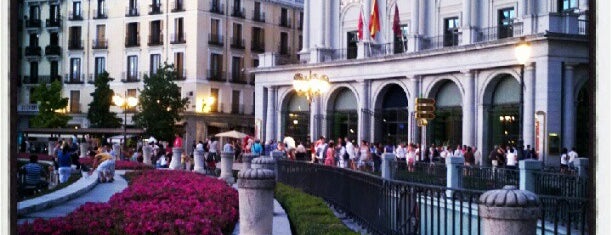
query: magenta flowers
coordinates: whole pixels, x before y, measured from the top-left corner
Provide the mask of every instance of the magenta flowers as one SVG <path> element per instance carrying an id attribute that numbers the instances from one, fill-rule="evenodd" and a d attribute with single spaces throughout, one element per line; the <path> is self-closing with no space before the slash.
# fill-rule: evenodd
<path id="1" fill-rule="evenodd" d="M 113 196 L 108 203 L 87 203 L 65 217 L 46 220 L 39 219 L 29 224 L 19 226 L 19 234 L 219 234 L 231 232 L 238 218 L 238 193 L 222 181 L 193 173 L 181 171 L 144 171 L 141 175 L 135 178 L 130 186 L 124 191 Z"/>

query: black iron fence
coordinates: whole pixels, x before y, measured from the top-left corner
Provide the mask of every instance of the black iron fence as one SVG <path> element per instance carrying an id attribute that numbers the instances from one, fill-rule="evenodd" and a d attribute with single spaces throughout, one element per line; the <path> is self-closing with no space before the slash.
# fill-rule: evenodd
<path id="1" fill-rule="evenodd" d="M 568 197 L 579 197 L 584 198 L 588 196 L 588 180 L 587 180 L 576 175 L 555 173 L 551 172 L 535 171 L 531 173 L 533 173 L 535 177 L 535 193 L 539 195 L 546 195 Z"/>
<path id="2" fill-rule="evenodd" d="M 515 169 L 500 168 L 482 167 L 478 167 L 460 166 L 463 176 L 461 182 L 463 188 L 475 190 L 484 190 L 501 189 L 506 185 L 510 185 L 519 186 L 519 170 Z"/>
<path id="3" fill-rule="evenodd" d="M 589 200 L 585 198 L 559 197 L 553 196 L 544 196 L 540 195 L 539 197 L 541 202 L 542 212 L 542 216 L 538 223 L 538 232 L 541 234 L 589 234 L 588 221 Z"/>
<path id="4" fill-rule="evenodd" d="M 412 165 L 413 166 L 408 166 L 407 162 L 403 161 L 396 161 L 394 165 L 396 169 L 394 172 L 393 177 L 396 180 L 418 183 L 441 186 L 446 186 L 447 174 L 446 165 L 439 163 L 417 162 Z"/>

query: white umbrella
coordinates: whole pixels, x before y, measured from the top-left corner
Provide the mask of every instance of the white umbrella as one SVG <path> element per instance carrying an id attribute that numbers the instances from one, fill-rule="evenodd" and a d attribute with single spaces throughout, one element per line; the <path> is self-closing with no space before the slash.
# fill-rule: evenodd
<path id="1" fill-rule="evenodd" d="M 147 138 L 147 142 L 150 143 L 152 142 L 155 143 L 157 142 L 157 138 L 156 140 L 152 135 L 148 140 Z"/>
<path id="2" fill-rule="evenodd" d="M 231 131 L 221 133 L 214 135 L 217 137 L 225 137 L 232 138 L 241 139 L 247 136 L 247 134 L 233 130 Z"/>

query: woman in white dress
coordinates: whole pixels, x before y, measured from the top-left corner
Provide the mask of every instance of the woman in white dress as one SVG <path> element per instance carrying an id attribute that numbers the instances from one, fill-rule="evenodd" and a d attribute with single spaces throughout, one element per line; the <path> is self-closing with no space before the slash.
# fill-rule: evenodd
<path id="1" fill-rule="evenodd" d="M 513 147 L 507 147 L 506 156 L 506 164 L 507 168 L 514 169 L 516 169 L 518 161 L 517 156 L 517 152 L 515 148 Z"/>

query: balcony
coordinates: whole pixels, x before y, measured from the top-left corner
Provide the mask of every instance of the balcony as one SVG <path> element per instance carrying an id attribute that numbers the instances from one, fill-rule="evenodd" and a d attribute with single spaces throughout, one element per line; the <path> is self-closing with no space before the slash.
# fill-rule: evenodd
<path id="1" fill-rule="evenodd" d="M 287 17 L 280 17 L 279 22 L 279 26 L 289 28 L 291 28 L 290 19 Z"/>
<path id="2" fill-rule="evenodd" d="M 185 11 L 183 4 L 183 1 L 181 0 L 177 0 L 172 4 L 173 8 L 172 7 L 171 12 L 180 12 Z"/>
<path id="3" fill-rule="evenodd" d="M 84 84 L 85 76 L 85 74 L 66 74 L 64 78 L 64 84 Z"/>
<path id="4" fill-rule="evenodd" d="M 159 4 L 151 4 L 150 7 L 149 15 L 156 15 L 164 13 L 162 11 L 161 3 L 157 3 Z"/>
<path id="5" fill-rule="evenodd" d="M 223 71 L 217 70 L 208 70 L 207 73 L 207 80 L 212 81 L 218 81 L 225 82 L 226 80 L 225 75 L 227 74 Z"/>
<path id="6" fill-rule="evenodd" d="M 49 30 L 59 30 L 61 27 L 61 17 L 57 16 L 59 17 L 54 18 L 46 19 L 46 28 Z"/>
<path id="7" fill-rule="evenodd" d="M 141 77 L 142 73 L 134 72 L 129 73 L 125 72 L 123 72 L 122 75 L 123 79 L 122 77 L 121 82 L 126 83 L 136 83 L 142 81 L 138 78 Z"/>
<path id="8" fill-rule="evenodd" d="M 171 44 L 185 44 L 186 42 L 186 40 L 185 33 L 176 33 L 171 35 Z"/>
<path id="9" fill-rule="evenodd" d="M 68 47 L 69 50 L 83 50 L 83 41 L 81 40 L 69 40 L 68 43 L 69 44 Z"/>
<path id="10" fill-rule="evenodd" d="M 251 51 L 256 52 L 264 53 L 265 51 L 265 43 L 257 40 L 252 40 L 251 43 Z"/>
<path id="11" fill-rule="evenodd" d="M 108 41 L 105 39 L 96 39 L 92 40 L 92 49 L 108 49 Z"/>
<path id="12" fill-rule="evenodd" d="M 46 75 L 38 75 L 34 76 L 30 75 L 31 76 L 24 76 L 22 81 L 24 85 L 25 84 L 33 85 L 44 84 L 49 84 L 54 81 L 60 81 L 61 79 L 62 78 L 58 75 L 50 75 L 52 76 Z"/>
<path id="13" fill-rule="evenodd" d="M 221 4 L 217 2 L 211 2 L 210 5 L 210 12 L 212 13 L 219 14 L 223 15 L 224 13 L 224 4 Z"/>
<path id="14" fill-rule="evenodd" d="M 17 111 L 20 112 L 39 112 L 39 108 L 38 104 L 19 104 L 17 107 Z"/>
<path id="15" fill-rule="evenodd" d="M 234 38 L 232 36 L 231 41 L 231 48 L 236 49 L 245 49 L 244 40 L 245 39 L 239 38 L 240 37 Z"/>
<path id="16" fill-rule="evenodd" d="M 41 27 L 41 20 L 39 19 L 27 19 L 27 18 L 23 21 L 25 21 L 24 25 L 26 30 L 39 30 Z"/>
<path id="17" fill-rule="evenodd" d="M 183 81 L 187 79 L 186 73 L 187 74 L 185 69 L 175 69 L 176 77 L 175 81 Z"/>
<path id="18" fill-rule="evenodd" d="M 508 25 L 500 25 L 492 27 L 477 29 L 477 42 L 484 42 L 493 41 L 506 38 L 523 36 L 523 22 L 518 22 Z"/>
<path id="19" fill-rule="evenodd" d="M 148 39 L 148 46 L 159 46 L 163 45 L 163 34 L 158 34 L 160 35 L 150 35 Z"/>
<path id="20" fill-rule="evenodd" d="M 208 43 L 210 45 L 221 46 L 225 45 L 224 44 L 223 36 L 218 34 L 209 34 L 209 38 Z"/>
<path id="21" fill-rule="evenodd" d="M 82 13 L 79 11 L 70 11 L 69 14 L 69 20 L 72 21 L 82 21 L 83 19 Z"/>
<path id="22" fill-rule="evenodd" d="M 253 16 L 252 20 L 256 22 L 265 22 L 265 13 L 260 11 L 253 11 Z"/>
<path id="23" fill-rule="evenodd" d="M 28 57 L 40 57 L 41 55 L 41 47 L 39 46 L 29 46 L 25 48 L 25 56 Z"/>
<path id="24" fill-rule="evenodd" d="M 243 18 L 244 20 L 245 16 L 245 12 L 244 8 L 237 7 L 233 7 L 235 8 L 232 8 L 232 13 L 231 15 L 232 17 Z"/>
<path id="25" fill-rule="evenodd" d="M 128 7 L 126 8 L 126 12 L 125 16 L 128 17 L 132 17 L 139 16 L 139 11 L 137 7 Z"/>
<path id="26" fill-rule="evenodd" d="M 282 45 L 282 44 L 278 46 L 278 51 L 280 55 L 290 55 L 291 48 L 290 48 L 286 45 Z"/>
<path id="27" fill-rule="evenodd" d="M 94 9 L 93 19 L 106 19 L 108 18 L 107 9 L 103 8 L 105 9 Z"/>
<path id="28" fill-rule="evenodd" d="M 45 55 L 48 57 L 57 57 L 61 56 L 61 47 L 57 45 L 47 45 L 49 46 L 45 47 Z"/>
<path id="29" fill-rule="evenodd" d="M 125 38 L 125 47 L 139 47 L 140 45 L 140 39 L 139 35 L 135 35 L 137 36 L 131 36 L 133 37 L 127 36 Z"/>
<path id="30" fill-rule="evenodd" d="M 443 35 L 423 38 L 421 50 L 437 49 L 447 47 L 452 47 L 460 45 L 462 37 L 460 32 L 454 32 L 452 33 L 448 33 Z"/>
<path id="31" fill-rule="evenodd" d="M 232 72 L 234 73 L 230 73 L 229 75 L 231 79 L 230 81 L 233 83 L 240 84 L 248 84 L 247 77 L 245 73 L 241 72 Z"/>

